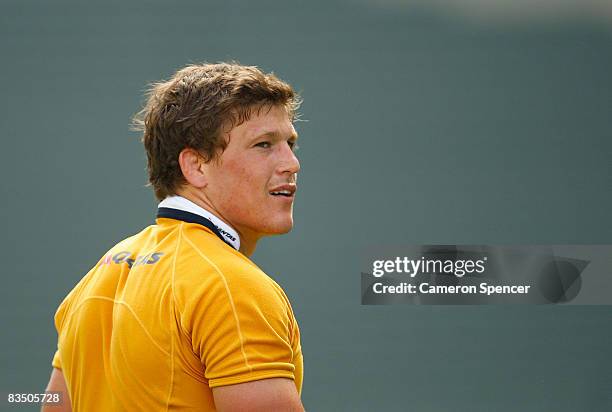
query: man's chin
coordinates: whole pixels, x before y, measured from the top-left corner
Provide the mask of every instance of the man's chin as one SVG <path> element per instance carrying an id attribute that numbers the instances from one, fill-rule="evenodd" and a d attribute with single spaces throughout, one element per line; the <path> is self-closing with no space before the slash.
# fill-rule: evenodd
<path id="1" fill-rule="evenodd" d="M 292 230 L 293 226 L 293 219 L 288 220 L 290 221 L 283 222 L 279 222 L 273 225 L 270 226 L 272 227 L 267 228 L 268 230 L 266 231 L 267 235 L 280 235 L 288 233 Z"/>

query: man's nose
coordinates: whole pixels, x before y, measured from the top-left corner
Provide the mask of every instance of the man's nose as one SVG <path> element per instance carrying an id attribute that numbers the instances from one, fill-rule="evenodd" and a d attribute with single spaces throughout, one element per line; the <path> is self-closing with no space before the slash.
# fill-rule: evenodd
<path id="1" fill-rule="evenodd" d="M 300 163 L 293 150 L 288 144 L 284 144 L 282 148 L 282 161 L 280 167 L 280 172 L 285 173 L 296 174 L 300 169 Z"/>

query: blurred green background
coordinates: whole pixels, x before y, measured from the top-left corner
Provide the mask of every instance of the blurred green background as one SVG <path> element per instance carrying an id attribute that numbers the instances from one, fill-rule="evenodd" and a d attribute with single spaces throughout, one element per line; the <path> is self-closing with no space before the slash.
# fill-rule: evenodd
<path id="1" fill-rule="evenodd" d="M 187 63 L 233 59 L 274 72 L 303 93 L 303 122 L 298 123 L 301 165 L 294 231 L 289 235 L 262 241 L 253 259 L 285 288 L 300 322 L 305 361 L 304 404 L 310 411 L 612 411 L 612 307 L 500 306 L 448 307 L 404 306 L 360 306 L 360 253 L 366 246 L 421 243 L 470 244 L 611 244 L 612 176 L 612 6 L 603 1 L 366 0 L 222 2 L 184 1 L 101 2 L 5 0 L 0 7 L 1 181 L 2 332 L 0 410 L 8 409 L 7 393 L 43 391 L 49 377 L 56 336 L 52 316 L 63 297 L 110 246 L 153 222 L 157 202 L 146 186 L 145 156 L 137 134 L 129 131 L 130 116 L 139 109 L 147 83 L 167 77 Z M 14 410 L 37 410 L 38 406 L 17 406 Z"/>

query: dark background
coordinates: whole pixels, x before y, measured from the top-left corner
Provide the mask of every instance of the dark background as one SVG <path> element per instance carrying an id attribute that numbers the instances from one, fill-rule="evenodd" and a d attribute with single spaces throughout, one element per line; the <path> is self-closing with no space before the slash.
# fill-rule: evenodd
<path id="1" fill-rule="evenodd" d="M 187 63 L 233 59 L 273 71 L 303 93 L 303 122 L 298 123 L 301 165 L 295 229 L 290 235 L 262 241 L 253 259 L 285 288 L 300 322 L 305 361 L 304 404 L 311 411 L 604 411 L 612 409 L 612 309 L 608 306 L 360 306 L 360 264 L 362 248 L 391 244 L 609 244 L 611 239 L 612 181 L 612 6 L 596 1 L 457 1 L 343 0 L 293 3 L 277 1 L 208 3 L 200 1 L 101 2 L 6 0 L 0 7 L 0 129 L 2 301 L 1 409 L 8 408 L 6 393 L 43 391 L 49 377 L 56 336 L 52 316 L 61 299 L 110 246 L 154 221 L 156 202 L 146 182 L 144 153 L 137 134 L 129 131 L 130 116 L 139 109 L 147 83 L 167 77 Z M 38 406 L 19 406 L 17 410 L 37 410 Z"/>

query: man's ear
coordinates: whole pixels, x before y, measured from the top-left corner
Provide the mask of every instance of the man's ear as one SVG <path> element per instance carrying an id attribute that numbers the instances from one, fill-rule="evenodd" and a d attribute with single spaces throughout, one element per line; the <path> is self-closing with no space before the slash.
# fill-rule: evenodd
<path id="1" fill-rule="evenodd" d="M 203 157 L 195 150 L 191 148 L 185 148 L 180 153 L 178 159 L 181 170 L 184 177 L 189 184 L 197 188 L 204 188 L 207 184 L 207 177 L 204 172 L 205 168 L 205 162 Z"/>

